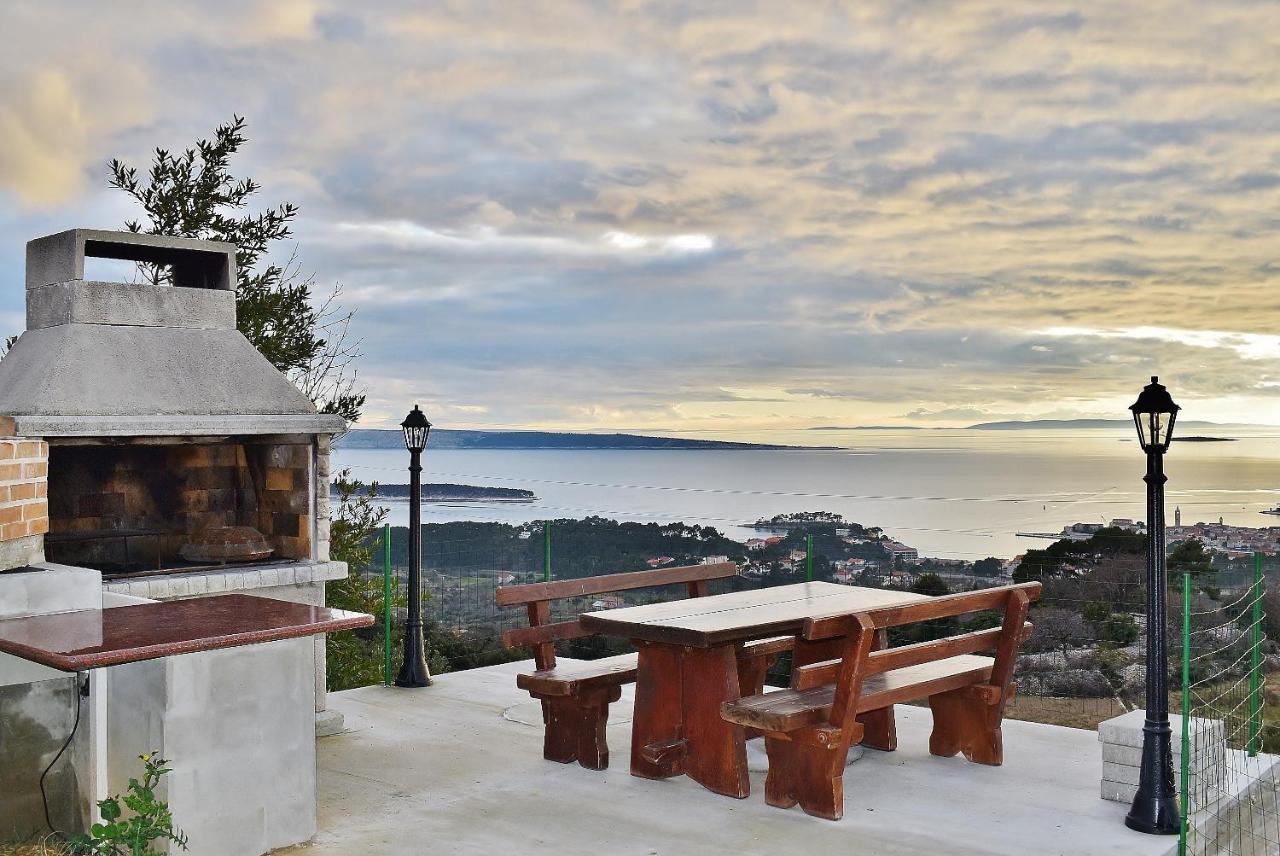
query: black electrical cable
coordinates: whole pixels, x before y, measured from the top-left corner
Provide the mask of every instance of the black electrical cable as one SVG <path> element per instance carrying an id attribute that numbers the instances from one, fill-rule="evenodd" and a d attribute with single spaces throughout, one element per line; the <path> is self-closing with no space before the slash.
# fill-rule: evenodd
<path id="1" fill-rule="evenodd" d="M 66 751 L 77 732 L 81 717 L 82 698 L 87 695 L 87 676 L 83 676 L 86 682 L 82 687 L 81 682 L 82 675 L 77 673 L 76 678 L 75 707 L 75 716 L 72 729 L 70 733 L 55 756 L 41 774 L 39 781 L 46 823 L 52 832 L 58 832 L 51 821 L 45 783 L 46 778 L 53 767 Z"/>

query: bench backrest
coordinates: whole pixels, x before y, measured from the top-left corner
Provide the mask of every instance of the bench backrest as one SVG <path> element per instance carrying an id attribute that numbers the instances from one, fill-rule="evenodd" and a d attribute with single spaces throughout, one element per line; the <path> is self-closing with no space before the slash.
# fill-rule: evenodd
<path id="1" fill-rule="evenodd" d="M 674 567 L 503 587 L 496 589 L 495 600 L 498 606 L 526 605 L 529 627 L 505 630 L 501 638 L 505 647 L 531 646 L 534 650 L 536 666 L 539 670 L 555 668 L 555 642 L 593 635 L 582 628 L 577 618 L 553 623 L 550 619 L 550 603 L 555 600 L 684 583 L 691 598 L 707 594 L 709 581 L 736 576 L 738 567 L 732 561 L 714 564 Z"/>
<path id="2" fill-rule="evenodd" d="M 835 682 L 836 692 L 830 723 L 841 728 L 854 719 L 862 679 L 868 676 L 964 654 L 992 651 L 996 652 L 988 685 L 1001 691 L 999 703 L 1004 704 L 1012 678 L 1018 645 L 1030 635 L 1031 625 L 1026 619 L 1030 603 L 1041 596 L 1042 584 L 1034 582 L 937 597 L 904 606 L 878 608 L 858 613 L 807 619 L 802 636 L 810 642 L 842 638 L 841 658 L 794 668 L 792 686 L 799 689 Z M 956 616 L 983 610 L 1003 610 L 1002 626 L 881 650 L 872 650 L 881 631 L 891 627 Z"/>

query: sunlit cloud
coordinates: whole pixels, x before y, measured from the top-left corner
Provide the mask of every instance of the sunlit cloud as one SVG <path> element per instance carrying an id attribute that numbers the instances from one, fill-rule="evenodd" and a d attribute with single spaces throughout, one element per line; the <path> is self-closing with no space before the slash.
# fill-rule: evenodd
<path id="1" fill-rule="evenodd" d="M 685 430 L 913 421 L 926 425 L 1121 412 L 1148 375 L 1159 373 L 1186 407 L 1245 421 L 1280 420 L 1280 69 L 1274 42 L 1280 7 L 1246 0 L 1147 3 L 1073 2 L 1047 9 L 1035 2 L 817 4 L 540 2 L 493 9 L 482 4 L 238 0 L 122 15 L 112 8 L 19 0 L 6 4 L 0 82 L 0 319 L 21 328 L 23 244 L 32 237 L 75 225 L 112 227 L 137 214 L 105 188 L 105 162 L 119 156 L 145 168 L 154 146 L 182 149 L 236 112 L 248 117 L 250 141 L 234 169 L 260 181 L 262 206 L 287 199 L 300 205 L 294 250 L 319 287 L 341 281 L 363 345 L 371 424 L 394 423 L 414 398 L 452 425 Z"/>
<path id="2" fill-rule="evenodd" d="M 651 237 L 610 230 L 594 238 L 508 233 L 489 226 L 478 226 L 457 230 L 440 230 L 404 221 L 378 223 L 337 223 L 336 234 L 357 243 L 394 245 L 402 249 L 427 249 L 486 254 L 527 254 L 572 257 L 614 257 L 697 254 L 715 250 L 715 239 L 709 235 L 687 234 Z"/>
<path id="3" fill-rule="evenodd" d="M 1046 328 L 1035 332 L 1037 336 L 1133 340 L 1169 343 L 1196 348 L 1229 350 L 1245 360 L 1280 360 L 1280 335 L 1271 335 L 1213 330 L 1195 330 L 1148 326 L 1121 328 L 1096 328 L 1063 326 Z"/>

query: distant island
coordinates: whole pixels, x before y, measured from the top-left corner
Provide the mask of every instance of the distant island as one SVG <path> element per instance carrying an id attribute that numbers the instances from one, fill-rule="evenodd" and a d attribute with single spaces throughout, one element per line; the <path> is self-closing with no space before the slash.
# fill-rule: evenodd
<path id="1" fill-rule="evenodd" d="M 712 440 L 658 437 L 619 433 L 611 434 L 594 434 L 534 431 L 501 431 L 434 429 L 430 432 L 429 449 L 512 450 L 550 449 L 571 450 L 743 450 L 832 449 L 836 447 L 808 447 Z M 405 449 L 403 436 L 400 430 L 353 429 L 336 442 L 339 449 Z"/>
<path id="2" fill-rule="evenodd" d="M 1024 430 L 1047 429 L 1116 429 L 1133 430 L 1132 419 L 1042 419 L 1040 420 L 1022 420 L 987 422 L 967 426 L 967 430 Z M 1179 421 L 1177 425 L 1186 428 L 1209 428 L 1213 429 L 1234 428 L 1257 428 L 1266 426 L 1228 424 L 1194 420 L 1185 422 Z"/>
<path id="3" fill-rule="evenodd" d="M 1195 435 L 1189 436 L 1179 436 L 1175 434 L 1172 439 L 1178 442 L 1210 443 L 1213 442 L 1235 442 L 1238 438 L 1206 436 L 1199 436 Z"/>
<path id="4" fill-rule="evenodd" d="M 927 430 L 922 426 L 909 426 L 899 425 L 895 426 L 887 425 L 859 425 L 857 426 L 817 426 L 808 428 L 807 430 L 816 431 L 854 431 L 887 430 Z"/>
<path id="5" fill-rule="evenodd" d="M 452 484 L 422 484 L 422 500 L 429 502 L 470 501 L 526 502 L 535 502 L 539 498 L 530 490 L 514 488 Z M 406 484 L 380 484 L 377 489 L 377 497 L 384 499 L 408 499 L 410 486 Z M 356 495 L 363 496 L 368 495 L 368 487 L 363 485 Z M 331 495 L 336 495 L 336 489 L 331 484 Z"/>

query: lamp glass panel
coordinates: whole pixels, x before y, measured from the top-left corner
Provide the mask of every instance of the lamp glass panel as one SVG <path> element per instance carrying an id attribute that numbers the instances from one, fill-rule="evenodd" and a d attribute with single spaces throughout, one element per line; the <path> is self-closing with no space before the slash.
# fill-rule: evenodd
<path id="1" fill-rule="evenodd" d="M 420 451 L 424 449 L 426 444 L 427 429 L 424 427 L 411 426 L 403 429 L 406 445 L 409 450 L 415 450 Z"/>

